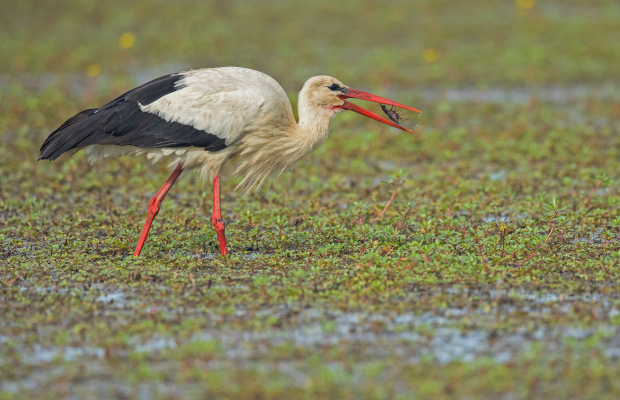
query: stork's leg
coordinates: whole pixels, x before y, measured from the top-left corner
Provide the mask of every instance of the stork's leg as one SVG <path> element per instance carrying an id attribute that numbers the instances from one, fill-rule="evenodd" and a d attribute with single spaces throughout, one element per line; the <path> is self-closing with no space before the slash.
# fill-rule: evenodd
<path id="1" fill-rule="evenodd" d="M 152 199 L 149 203 L 147 215 L 145 223 L 138 243 L 133 256 L 139 256 L 146 240 L 152 223 L 155 217 L 159 212 L 161 204 L 167 193 L 179 176 L 183 170 L 182 164 L 179 164 L 162 187 Z"/>
<path id="2" fill-rule="evenodd" d="M 225 225 L 222 218 L 221 213 L 221 204 L 220 206 L 221 198 L 220 181 L 220 177 L 218 174 L 213 181 L 213 210 L 212 221 L 217 234 L 218 240 L 220 246 L 221 254 L 226 256 L 228 253 L 226 244 L 225 233 Z"/>

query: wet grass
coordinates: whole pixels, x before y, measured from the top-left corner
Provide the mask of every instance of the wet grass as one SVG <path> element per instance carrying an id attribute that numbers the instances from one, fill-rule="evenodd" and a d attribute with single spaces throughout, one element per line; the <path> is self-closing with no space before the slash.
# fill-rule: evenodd
<path id="1" fill-rule="evenodd" d="M 281 23 L 294 14 L 294 4 L 273 2 L 258 10 L 245 3 L 187 3 L 198 11 L 188 14 L 163 2 L 158 12 L 141 2 L 103 10 L 86 2 L 76 8 L 46 2 L 26 17 L 24 9 L 9 23 L 10 40 L 0 40 L 5 60 L 0 92 L 0 398 L 171 398 L 298 399 L 617 398 L 620 349 L 620 224 L 618 195 L 620 100 L 614 64 L 618 55 L 611 23 L 620 17 L 614 2 L 537 4 L 531 9 L 505 3 L 499 10 L 510 18 L 500 25 L 495 2 L 454 6 L 445 2 L 392 3 L 379 10 L 370 5 L 312 3 L 302 22 L 282 23 L 283 34 L 262 27 Z M 301 81 L 313 73 L 331 73 L 353 87 L 356 82 L 425 111 L 406 122 L 418 132 L 414 135 L 398 133 L 349 112 L 337 117 L 328 142 L 265 190 L 245 197 L 233 190 L 238 180 L 228 175 L 223 182 L 223 207 L 231 256 L 220 257 L 210 221 L 209 188 L 194 174 L 184 174 L 166 198 L 141 258 L 131 257 L 149 200 L 170 173 L 165 165 L 153 166 L 140 159 L 118 159 L 90 166 L 82 153 L 51 163 L 36 161 L 38 147 L 47 134 L 73 113 L 104 102 L 167 66 L 143 69 L 151 63 L 186 63 L 193 67 L 236 64 L 271 72 L 294 97 Z M 243 29 L 221 28 L 226 15 L 252 15 Z M 354 30 L 350 19 L 338 17 L 345 9 L 378 29 Z M 136 46 L 119 51 L 118 36 L 129 29 L 136 32 Z M 303 21 L 323 21 L 317 39 L 304 38 Z M 201 7 L 220 16 L 202 30 Z M 430 47 L 443 49 L 435 61 L 424 61 L 423 52 Z M 98 77 L 86 77 L 86 67 L 97 63 L 101 71 Z M 276 48 L 267 55 L 254 50 L 267 42 Z M 541 58 L 526 56 L 531 46 L 543 48 Z M 506 36 L 494 33 L 518 27 L 528 28 Z M 565 61 L 555 70 L 547 68 L 550 59 Z M 217 51 L 197 49 L 212 39 Z M 165 22 L 177 36 L 160 35 Z M 265 36 L 254 41 L 247 38 L 261 28 Z M 323 43 L 331 31 L 338 33 L 338 41 Z M 43 30 L 26 30 L 24 18 Z M 58 48 L 78 48 L 59 57 Z M 425 29 L 407 23 L 413 16 Z M 351 54 L 365 59 L 344 63 Z M 74 16 L 95 19 L 86 25 Z M 375 42 L 376 51 L 360 51 Z M 456 85 L 447 92 L 436 85 Z M 477 35 L 489 38 L 485 48 Z M 97 23 L 108 27 L 101 35 Z"/>

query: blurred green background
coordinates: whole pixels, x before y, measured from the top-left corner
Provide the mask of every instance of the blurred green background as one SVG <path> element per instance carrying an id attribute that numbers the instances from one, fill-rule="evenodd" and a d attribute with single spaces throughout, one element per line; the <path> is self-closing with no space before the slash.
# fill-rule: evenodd
<path id="1" fill-rule="evenodd" d="M 487 85 L 492 84 L 531 85 L 547 83 L 604 82 L 620 78 L 620 3 L 615 0 L 503 0 L 337 1 L 237 1 L 233 0 L 123 1 L 4 0 L 0 5 L 0 74 L 84 74 L 120 77 L 161 66 L 165 69 L 214 67 L 234 65 L 260 70 L 274 77 L 289 90 L 296 90 L 307 77 L 319 74 L 334 75 L 349 85 L 412 88 L 422 85 Z"/>

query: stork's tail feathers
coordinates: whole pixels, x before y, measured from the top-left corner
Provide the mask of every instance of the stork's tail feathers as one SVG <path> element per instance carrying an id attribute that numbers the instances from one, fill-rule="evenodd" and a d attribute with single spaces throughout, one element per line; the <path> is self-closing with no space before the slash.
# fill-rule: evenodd
<path id="1" fill-rule="evenodd" d="M 85 124 L 81 123 L 87 120 L 94 114 L 97 109 L 88 109 L 79 113 L 65 122 L 60 127 L 50 134 L 43 144 L 40 150 L 40 154 L 38 160 L 54 160 L 67 151 L 71 149 L 85 137 L 92 133 L 92 129 L 89 131 L 89 125 L 94 129 L 99 128 L 98 124 Z"/>

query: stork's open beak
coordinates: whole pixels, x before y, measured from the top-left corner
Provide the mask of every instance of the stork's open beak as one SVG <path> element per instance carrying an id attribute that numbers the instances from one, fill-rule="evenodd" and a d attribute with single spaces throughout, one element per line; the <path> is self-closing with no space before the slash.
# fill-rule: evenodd
<path id="1" fill-rule="evenodd" d="M 336 107 L 344 109 L 350 110 L 388 125 L 408 132 L 414 133 L 414 132 L 403 127 L 372 112 L 343 99 L 354 98 L 402 108 L 420 113 L 421 111 L 385 98 L 366 92 L 360 90 L 349 88 L 347 93 L 339 95 L 339 98 L 344 100 L 344 104 Z"/>

